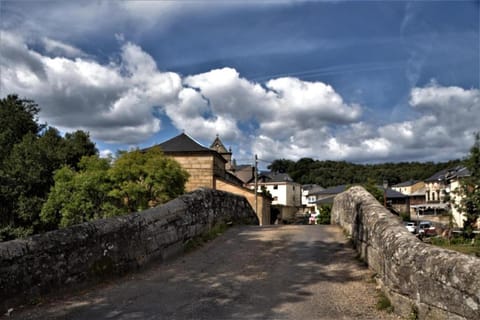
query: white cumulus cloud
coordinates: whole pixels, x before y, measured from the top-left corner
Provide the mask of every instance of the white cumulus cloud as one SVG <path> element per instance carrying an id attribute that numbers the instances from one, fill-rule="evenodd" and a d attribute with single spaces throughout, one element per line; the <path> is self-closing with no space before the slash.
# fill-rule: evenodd
<path id="1" fill-rule="evenodd" d="M 155 108 L 177 99 L 178 92 L 182 89 L 181 78 L 175 73 L 159 71 L 154 60 L 139 47 L 130 43 L 125 43 L 122 48 L 120 62 L 102 65 L 95 61 L 82 58 L 50 57 L 42 55 L 27 47 L 22 38 L 14 34 L 2 31 L 2 58 L 0 66 L 2 70 L 1 83 L 1 94 L 16 93 L 35 100 L 41 107 L 41 120 L 65 130 L 83 129 L 89 131 L 93 137 L 106 142 L 132 144 L 140 143 L 161 129 L 160 119 L 154 116 Z"/>
<path id="2" fill-rule="evenodd" d="M 100 63 L 67 43 L 48 38 L 43 41 L 48 56 L 32 49 L 22 36 L 5 30 L 1 34 L 0 67 L 2 71 L 0 78 L 0 96 L 12 93 L 35 100 L 41 107 L 40 119 L 66 132 L 81 129 L 89 131 L 92 137 L 100 142 L 130 145 L 140 144 L 162 130 L 162 120 L 170 121 L 177 129 L 185 131 L 199 140 L 210 141 L 218 133 L 228 145 L 234 145 L 244 158 L 256 152 L 262 159 L 288 158 L 296 160 L 303 157 L 356 161 L 435 160 L 463 157 L 473 141 L 473 133 L 480 130 L 480 90 L 440 85 L 434 82 L 424 87 L 412 88 L 408 108 L 416 114 L 416 118 L 400 122 L 389 123 L 379 126 L 363 118 L 363 106 L 348 102 L 329 84 L 319 81 L 306 81 L 292 77 L 281 77 L 258 83 L 242 77 L 236 69 L 228 67 L 182 77 L 178 73 L 161 71 L 153 57 L 136 44 L 122 40 L 118 58 L 105 63 Z"/>

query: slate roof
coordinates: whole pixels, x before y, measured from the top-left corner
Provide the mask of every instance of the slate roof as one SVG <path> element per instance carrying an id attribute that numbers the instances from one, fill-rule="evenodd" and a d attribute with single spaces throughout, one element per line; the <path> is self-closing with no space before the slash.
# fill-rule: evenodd
<path id="1" fill-rule="evenodd" d="M 279 183 L 290 182 L 294 182 L 293 180 L 288 174 L 284 173 L 276 173 L 268 171 L 263 171 L 259 174 L 258 178 L 261 183 Z"/>
<path id="2" fill-rule="evenodd" d="M 396 191 L 392 189 L 387 188 L 386 191 L 386 195 L 387 199 L 390 198 L 390 199 L 395 198 L 406 198 L 409 196 L 397 191 Z"/>
<path id="3" fill-rule="evenodd" d="M 437 172 L 430 177 L 425 180 L 425 182 L 434 182 L 440 180 L 444 180 L 449 169 L 444 169 L 438 172 Z"/>
<path id="4" fill-rule="evenodd" d="M 346 184 L 342 185 L 327 188 L 315 194 L 323 195 L 330 194 L 338 194 L 346 190 L 347 186 Z"/>
<path id="5" fill-rule="evenodd" d="M 457 167 L 442 170 L 436 173 L 430 177 L 425 180 L 425 182 L 445 181 L 446 180 L 468 176 L 471 175 L 469 171 L 466 167 L 462 166 L 455 166 Z"/>
<path id="6" fill-rule="evenodd" d="M 170 152 L 211 152 L 212 150 L 203 146 L 197 142 L 187 134 L 183 133 L 179 135 L 157 145 L 162 149 L 162 151 L 167 153 Z"/>
<path id="7" fill-rule="evenodd" d="M 160 147 L 162 151 L 166 154 L 211 154 L 220 157 L 225 162 L 227 161 L 216 151 L 203 146 L 198 142 L 188 135 L 184 133 L 181 134 L 166 141 L 155 146 Z M 149 147 L 144 150 L 150 149 Z"/>
<path id="8" fill-rule="evenodd" d="M 420 181 L 417 180 L 409 180 L 395 185 L 392 187 L 406 187 L 411 186 L 417 183 L 418 182 Z"/>
<path id="9" fill-rule="evenodd" d="M 308 190 L 308 195 L 313 195 L 318 194 L 326 189 L 320 186 L 316 185 L 311 188 L 306 190 Z"/>

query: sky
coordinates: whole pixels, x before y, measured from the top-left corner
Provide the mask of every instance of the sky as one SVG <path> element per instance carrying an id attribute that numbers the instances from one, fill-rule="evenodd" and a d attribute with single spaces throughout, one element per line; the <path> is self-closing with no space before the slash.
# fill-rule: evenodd
<path id="1" fill-rule="evenodd" d="M 87 130 L 102 155 L 136 147 L 143 148 L 165 141 L 183 132 L 208 147 L 218 134 L 227 148 L 231 146 L 236 163 L 250 163 L 255 153 L 264 163 L 281 158 L 295 160 L 306 157 L 321 160 L 342 160 L 359 163 L 373 163 L 411 161 L 443 161 L 466 157 L 480 126 L 480 1 L 241 1 L 16 1 L 0 0 L 0 98 L 13 93 L 35 101 L 41 107 L 40 120 L 65 132 Z"/>

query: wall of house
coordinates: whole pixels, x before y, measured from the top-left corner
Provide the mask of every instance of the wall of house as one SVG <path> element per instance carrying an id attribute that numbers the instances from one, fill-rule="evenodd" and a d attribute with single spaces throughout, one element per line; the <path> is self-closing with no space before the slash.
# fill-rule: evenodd
<path id="1" fill-rule="evenodd" d="M 272 202 L 273 205 L 279 205 L 301 207 L 302 195 L 301 185 L 296 183 L 269 183 L 267 184 L 262 184 L 271 194 L 275 198 Z"/>
<path id="2" fill-rule="evenodd" d="M 223 157 L 217 157 L 213 156 L 212 158 L 213 162 L 213 175 L 214 173 L 215 177 L 219 177 L 224 178 L 226 173 L 226 164 L 223 159 Z"/>
<path id="3" fill-rule="evenodd" d="M 214 160 L 212 155 L 207 155 L 203 156 L 173 156 L 172 158 L 176 160 L 190 175 L 189 179 L 185 186 L 187 192 L 192 191 L 198 188 L 204 187 L 207 188 L 214 188 L 214 180 L 213 176 L 214 172 Z"/>
<path id="4" fill-rule="evenodd" d="M 479 270 L 480 258 L 475 257 L 444 249 L 424 243 L 408 232 L 398 219 L 391 214 L 362 187 L 355 186 L 335 197 L 332 213 L 332 223 L 341 225 L 350 236 L 354 245 L 361 257 L 377 275 L 377 279 L 382 289 L 390 299 L 397 313 L 405 317 L 409 317 L 413 314 L 417 314 L 419 319 L 480 319 L 480 274 Z"/>
<path id="5" fill-rule="evenodd" d="M 445 191 L 446 187 L 444 183 L 440 182 L 428 182 L 425 184 L 426 190 L 426 202 L 436 203 L 443 202 L 445 194 Z"/>
<path id="6" fill-rule="evenodd" d="M 464 219 L 465 219 L 462 213 L 458 210 L 456 206 L 460 203 L 461 197 L 460 195 L 456 194 L 456 190 L 460 187 L 460 183 L 459 180 L 453 180 L 455 181 L 451 181 L 450 186 L 451 191 L 450 193 L 451 201 L 455 204 L 451 206 L 451 212 L 454 222 L 459 228 L 463 228 L 464 224 Z"/>
<path id="7" fill-rule="evenodd" d="M 421 181 L 409 186 L 398 187 L 392 186 L 391 188 L 396 191 L 400 192 L 404 194 L 409 195 L 425 187 L 425 183 L 422 181 Z"/>
<path id="8" fill-rule="evenodd" d="M 295 216 L 299 209 L 300 208 L 292 206 L 288 206 L 278 205 L 280 206 L 275 206 L 273 207 L 277 208 L 280 213 L 280 216 L 277 218 L 280 218 L 283 222 L 290 223 L 294 222 L 295 220 Z"/>
<path id="9" fill-rule="evenodd" d="M 131 270 L 135 270 L 151 261 L 160 261 L 183 251 L 184 245 L 193 238 L 209 230 L 215 224 L 228 222 L 239 223 L 258 223 L 255 213 L 245 198 L 231 193 L 208 189 L 200 189 L 180 197 L 162 206 L 134 214 L 91 222 L 23 239 L 0 243 L 0 315 L 16 304 L 30 301 L 50 292 L 60 292 L 65 289 L 88 284 L 113 276 L 121 275 Z"/>
<path id="10" fill-rule="evenodd" d="M 244 196 L 255 212 L 255 194 L 252 190 L 232 184 L 226 181 L 220 179 L 216 179 L 216 186 L 219 191 L 220 190 L 233 193 L 239 195 Z M 257 193 L 257 209 L 256 213 L 260 225 L 269 225 L 271 221 L 271 204 L 270 200 L 265 198 L 261 195 Z"/>

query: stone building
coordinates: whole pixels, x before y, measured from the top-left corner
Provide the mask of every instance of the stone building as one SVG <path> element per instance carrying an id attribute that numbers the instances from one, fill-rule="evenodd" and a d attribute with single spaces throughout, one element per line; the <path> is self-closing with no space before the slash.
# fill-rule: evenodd
<path id="1" fill-rule="evenodd" d="M 227 169 L 232 163 L 232 152 L 226 150 L 218 136 L 212 144 L 212 148 L 205 147 L 188 135 L 183 133 L 157 145 L 162 150 L 165 155 L 174 159 L 188 172 L 190 176 L 185 187 L 187 192 L 200 188 L 208 188 L 225 191 L 244 196 L 248 201 L 257 214 L 260 224 L 270 224 L 270 201 L 259 194 L 256 199 L 253 191 L 243 187 L 243 181 L 238 178 Z"/>

